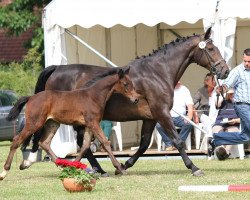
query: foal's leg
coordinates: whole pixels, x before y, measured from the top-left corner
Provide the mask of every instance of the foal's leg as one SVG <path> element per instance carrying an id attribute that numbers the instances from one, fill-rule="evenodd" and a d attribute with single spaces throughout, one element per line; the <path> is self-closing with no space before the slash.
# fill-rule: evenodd
<path id="1" fill-rule="evenodd" d="M 116 174 L 122 174 L 126 172 L 123 170 L 121 165 L 117 160 L 113 154 L 112 150 L 111 149 L 110 143 L 105 136 L 105 134 L 104 133 L 100 127 L 98 122 L 94 122 L 90 125 L 89 123 L 88 127 L 92 127 L 91 128 L 95 136 L 100 142 L 103 146 L 104 148 L 107 152 L 108 153 L 113 165 L 117 170 L 116 169 Z"/>
<path id="2" fill-rule="evenodd" d="M 139 148 L 135 154 L 124 163 L 126 164 L 121 166 L 125 169 L 125 170 L 133 166 L 137 160 L 138 160 L 140 156 L 142 156 L 145 151 L 147 150 L 151 140 L 152 135 L 156 122 L 153 120 L 143 120 L 143 122 L 141 132 L 141 139 Z"/>
<path id="3" fill-rule="evenodd" d="M 80 151 L 77 157 L 76 158 L 77 161 L 80 161 L 82 157 L 83 157 L 85 152 L 89 149 L 91 142 L 92 137 L 93 135 L 92 131 L 91 131 L 87 128 L 86 127 L 85 132 L 83 136 L 84 137 L 83 139 L 83 143 L 81 147 Z"/>
<path id="4" fill-rule="evenodd" d="M 85 155 L 93 169 L 96 169 L 97 172 L 102 174 L 102 176 L 107 177 L 105 176 L 109 176 L 107 172 L 104 171 L 100 165 L 90 149 L 91 148 L 88 148 L 85 153 Z M 82 147 L 83 143 L 84 135 L 84 127 L 78 126 L 79 127 L 74 127 L 74 128 L 77 132 L 77 143 L 79 147 Z M 81 157 L 79 160 L 80 161 Z"/>
<path id="5" fill-rule="evenodd" d="M 25 127 L 24 128 L 21 132 L 21 133 L 14 137 L 13 140 L 12 144 L 11 144 L 9 153 L 5 163 L 4 166 L 3 172 L 0 175 L 0 180 L 3 180 L 6 176 L 11 167 L 11 164 L 13 160 L 13 157 L 18 147 L 23 143 L 26 138 L 35 132 L 40 128 L 43 126 L 43 121 L 38 119 L 36 123 L 29 124 L 31 123 L 26 123 Z"/>
<path id="6" fill-rule="evenodd" d="M 52 139 L 54 136 L 60 125 L 61 124 L 55 121 L 50 119 L 50 120 L 47 121 L 44 127 L 44 135 L 43 133 L 41 140 L 40 138 L 39 144 L 46 152 L 48 154 L 51 156 L 51 160 L 54 162 L 56 161 L 57 157 L 53 151 L 52 150 L 50 146 Z"/>

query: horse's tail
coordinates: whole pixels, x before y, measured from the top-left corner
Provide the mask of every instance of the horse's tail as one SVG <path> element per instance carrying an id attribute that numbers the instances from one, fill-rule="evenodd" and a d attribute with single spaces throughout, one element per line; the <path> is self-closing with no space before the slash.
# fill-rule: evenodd
<path id="1" fill-rule="evenodd" d="M 34 91 L 35 95 L 37 93 L 45 90 L 45 86 L 47 81 L 51 75 L 56 69 L 58 67 L 55 65 L 51 65 L 53 66 L 50 66 L 44 69 L 40 74 L 37 81 L 35 88 L 35 93 Z"/>
<path id="2" fill-rule="evenodd" d="M 17 119 L 17 118 L 20 113 L 22 109 L 28 101 L 30 97 L 31 96 L 24 96 L 22 97 L 18 100 L 10 111 L 7 117 L 6 118 L 7 121 L 12 121 L 16 119 Z"/>

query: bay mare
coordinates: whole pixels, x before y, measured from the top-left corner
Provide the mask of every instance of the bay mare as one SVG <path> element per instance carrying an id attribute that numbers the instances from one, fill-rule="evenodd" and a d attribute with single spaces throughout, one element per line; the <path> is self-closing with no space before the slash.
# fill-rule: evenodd
<path id="1" fill-rule="evenodd" d="M 51 140 L 59 127 L 60 123 L 87 127 L 90 131 L 97 138 L 108 153 L 115 168 L 121 173 L 123 170 L 120 163 L 116 159 L 113 154 L 110 145 L 110 143 L 106 138 L 99 124 L 103 116 L 105 106 L 108 99 L 109 99 L 113 92 L 117 92 L 125 96 L 125 98 L 134 103 L 137 103 L 139 95 L 135 91 L 132 83 L 128 75 L 129 67 L 122 69 L 114 68 L 96 77 L 87 83 L 83 89 L 81 89 L 70 91 L 46 90 L 31 96 L 21 97 L 11 110 L 6 120 L 16 120 L 22 109 L 26 104 L 25 115 L 26 123 L 21 133 L 15 136 L 11 145 L 8 157 L 5 163 L 3 172 L 0 175 L 0 180 L 4 179 L 10 169 L 14 154 L 16 150 L 23 142 L 26 138 L 42 128 L 44 129 L 40 142 L 40 146 L 51 156 L 53 162 L 55 162 L 57 158 L 53 151 L 51 150 L 50 145 Z M 85 140 L 78 157 L 82 157 L 85 152 L 85 150 L 89 148 L 92 134 L 91 135 L 85 134 Z"/>
<path id="2" fill-rule="evenodd" d="M 123 166 L 125 170 L 133 166 L 140 156 L 147 150 L 156 123 L 158 121 L 172 139 L 174 145 L 178 150 L 187 168 L 190 169 L 193 175 L 198 176 L 203 175 L 202 171 L 194 165 L 187 155 L 184 148 L 184 144 L 179 137 L 172 120 L 170 113 L 173 103 L 173 99 L 174 87 L 187 68 L 192 63 L 196 63 L 201 66 L 216 74 L 218 78 L 225 78 L 229 72 L 229 68 L 223 59 L 218 49 L 209 38 L 211 33 L 211 28 L 201 35 L 194 35 L 189 37 L 177 39 L 177 40 L 165 45 L 158 50 L 154 51 L 151 55 L 143 56 L 132 61 L 127 65 L 131 67 L 130 72 L 130 76 L 133 82 L 137 92 L 141 94 L 144 98 L 140 100 L 137 105 L 131 105 L 127 99 L 118 94 L 113 94 L 107 103 L 104 114 L 103 119 L 114 121 L 126 121 L 143 120 L 141 132 L 141 137 L 140 146 L 138 150 L 132 157 L 127 160 Z M 73 90 L 82 86 L 87 81 L 101 71 L 105 71 L 110 68 L 79 64 L 74 65 L 56 66 L 51 66 L 43 70 L 37 82 L 35 93 L 45 90 Z M 92 166 L 99 167 L 100 172 L 102 170 L 89 149 L 86 155 Z M 39 147 L 34 145 L 32 151 L 35 152 Z M 21 166 L 22 169 L 30 166 Z"/>

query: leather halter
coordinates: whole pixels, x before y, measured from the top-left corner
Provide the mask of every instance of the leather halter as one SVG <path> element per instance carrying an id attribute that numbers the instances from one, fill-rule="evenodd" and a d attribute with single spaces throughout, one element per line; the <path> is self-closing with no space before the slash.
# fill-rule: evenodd
<path id="1" fill-rule="evenodd" d="M 210 42 L 212 42 L 212 40 L 210 39 L 206 39 L 208 40 L 202 41 L 198 44 L 199 47 L 202 51 L 199 61 L 200 61 L 201 57 L 202 57 L 203 53 L 204 52 L 211 66 L 210 68 L 210 72 L 214 75 L 216 75 L 218 71 L 217 68 L 218 65 L 223 61 L 225 60 L 223 59 L 221 59 L 215 62 L 212 61 L 212 58 L 209 53 L 206 47 L 206 44 Z M 198 61 L 197 64 L 199 63 Z M 222 68 L 223 70 L 223 67 Z"/>

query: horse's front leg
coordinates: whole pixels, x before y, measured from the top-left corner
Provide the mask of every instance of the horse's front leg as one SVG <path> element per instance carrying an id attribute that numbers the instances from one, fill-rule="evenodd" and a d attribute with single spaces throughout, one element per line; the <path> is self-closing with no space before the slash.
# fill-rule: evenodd
<path id="1" fill-rule="evenodd" d="M 116 169 L 115 175 L 116 174 L 124 174 L 125 172 L 125 170 L 123 170 L 121 165 L 118 161 L 113 154 L 112 150 L 111 149 L 110 143 L 105 136 L 105 135 L 101 128 L 100 127 L 98 122 L 93 122 L 92 125 L 89 126 L 91 130 L 104 148 L 107 152 L 108 153 L 113 165 Z"/>
<path id="2" fill-rule="evenodd" d="M 173 122 L 169 112 L 163 114 L 165 114 L 165 117 L 162 117 L 158 118 L 158 121 L 161 125 L 165 131 L 165 132 L 169 134 L 168 137 L 169 135 L 172 139 L 174 145 L 178 150 L 184 162 L 185 166 L 189 169 L 191 169 L 193 175 L 196 176 L 203 176 L 204 174 L 199 168 L 195 166 L 188 156 L 185 150 L 185 142 L 181 140 L 181 139 L 178 133 L 175 128 L 175 126 Z"/>
<path id="3" fill-rule="evenodd" d="M 125 162 L 124 166 L 123 164 L 122 166 L 125 170 L 133 166 L 135 163 L 139 158 L 139 157 L 143 155 L 143 153 L 147 150 L 151 140 L 152 135 L 156 122 L 153 120 L 143 120 L 143 122 L 141 132 L 141 139 L 139 148 L 135 154 Z"/>

